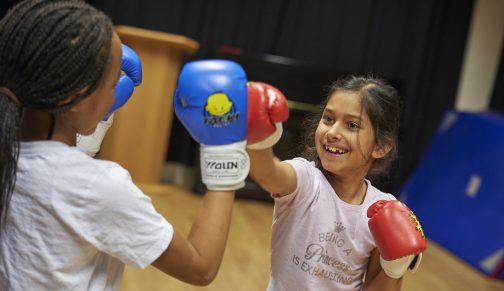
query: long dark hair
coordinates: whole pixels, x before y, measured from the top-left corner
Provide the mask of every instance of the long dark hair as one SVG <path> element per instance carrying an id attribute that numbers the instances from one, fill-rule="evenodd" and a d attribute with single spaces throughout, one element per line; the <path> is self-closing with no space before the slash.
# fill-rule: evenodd
<path id="1" fill-rule="evenodd" d="M 103 13 L 83 1 L 75 0 L 27 0 L 19 3 L 10 9 L 4 18 L 0 20 L 0 87 L 7 88 L 12 94 L 6 94 L 4 90 L 0 91 L 0 175 L 0 208 L 0 225 L 4 224 L 9 202 L 15 183 L 19 145 L 18 136 L 23 108 L 33 108 L 54 114 L 67 110 L 95 91 L 99 84 L 107 64 L 112 39 L 113 27 L 111 20 Z M 67 100 L 69 96 L 78 95 L 73 100 Z"/>
<path id="2" fill-rule="evenodd" d="M 388 154 L 382 158 L 375 160 L 367 174 L 367 178 L 373 178 L 386 174 L 392 162 L 397 158 L 398 152 L 398 137 L 400 114 L 400 98 L 396 89 L 379 77 L 369 75 L 367 76 L 360 76 L 350 75 L 339 79 L 331 84 L 329 88 L 327 98 L 320 107 L 318 111 L 310 115 L 304 122 L 305 133 L 305 137 L 303 145 L 302 154 L 307 160 L 314 161 L 317 167 L 328 177 L 330 173 L 323 168 L 315 147 L 315 132 L 321 118 L 324 109 L 331 97 L 335 92 L 340 90 L 357 92 L 361 99 L 362 108 L 367 114 L 373 127 L 376 141 L 379 147 L 390 143 L 393 147 Z"/>

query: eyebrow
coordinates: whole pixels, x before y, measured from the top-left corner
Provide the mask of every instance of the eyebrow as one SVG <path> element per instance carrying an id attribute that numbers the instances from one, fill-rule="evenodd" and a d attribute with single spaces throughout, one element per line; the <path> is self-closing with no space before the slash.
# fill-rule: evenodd
<path id="1" fill-rule="evenodd" d="M 351 114 L 345 114 L 346 117 L 354 118 L 360 120 L 358 121 L 362 121 L 363 119 L 359 113 L 359 115 Z M 328 111 L 330 113 L 334 115 L 335 115 L 335 112 L 331 109 L 326 107 L 324 110 L 324 112 Z"/>

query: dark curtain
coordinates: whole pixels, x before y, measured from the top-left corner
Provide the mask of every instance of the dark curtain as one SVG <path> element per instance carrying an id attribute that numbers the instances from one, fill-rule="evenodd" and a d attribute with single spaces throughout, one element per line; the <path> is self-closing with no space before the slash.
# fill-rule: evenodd
<path id="1" fill-rule="evenodd" d="M 0 17 L 3 17 L 9 8 L 13 5 L 19 1 L 9 0 L 5 0 L 0 2 Z"/>
<path id="2" fill-rule="evenodd" d="M 204 58 L 212 56 L 223 45 L 234 46 L 249 54 L 277 55 L 322 68 L 332 68 L 336 71 L 358 73 L 374 73 L 400 84 L 399 90 L 403 98 L 400 140 L 400 158 L 392 170 L 390 179 L 383 184 L 384 190 L 396 193 L 418 163 L 445 110 L 454 105 L 467 34 L 474 0 L 430 0 L 414 1 L 392 0 L 320 0 L 316 1 L 294 0 L 174 0 L 155 1 L 151 0 L 89 0 L 91 4 L 105 11 L 116 23 L 184 35 L 199 41 L 202 49 L 192 58 Z M 172 133 L 184 136 L 184 129 L 175 121 Z M 311 97 L 315 103 L 322 101 L 317 93 Z M 179 158 L 188 155 L 186 147 L 182 147 L 186 153 L 173 155 Z M 177 148 L 171 144 L 170 151 Z"/>
<path id="3" fill-rule="evenodd" d="M 499 69 L 498 74 L 496 78 L 493 93 L 491 99 L 490 105 L 490 109 L 504 114 L 504 54 L 502 54 L 501 57 Z"/>
<path id="4" fill-rule="evenodd" d="M 293 0 L 219 0 L 209 1 L 193 0 L 141 1 L 129 0 L 116 1 L 95 0 L 90 2 L 110 15 L 116 24 L 123 24 L 184 35 L 199 41 L 202 47 L 194 58 L 210 57 L 219 48 L 224 45 L 236 46 L 246 53 L 282 56 L 316 66 L 354 73 L 374 73 L 401 84 L 400 91 L 403 97 L 400 142 L 400 158 L 394 166 L 390 179 L 382 183 L 386 190 L 396 193 L 420 159 L 445 110 L 454 106 L 464 49 L 474 0 L 431 0 L 413 1 L 391 0 L 323 0 L 315 1 Z M 321 97 L 314 95 L 317 103 Z"/>

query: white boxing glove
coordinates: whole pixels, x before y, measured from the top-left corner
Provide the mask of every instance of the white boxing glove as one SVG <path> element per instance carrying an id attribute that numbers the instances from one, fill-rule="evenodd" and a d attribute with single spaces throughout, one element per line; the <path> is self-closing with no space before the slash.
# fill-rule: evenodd
<path id="1" fill-rule="evenodd" d="M 81 150 L 93 158 L 99 151 L 103 140 L 105 135 L 113 122 L 113 113 L 107 120 L 103 120 L 99 122 L 94 133 L 90 135 L 86 136 L 78 134 L 76 142 L 77 142 L 77 148 Z"/>
<path id="2" fill-rule="evenodd" d="M 416 271 L 420 264 L 422 257 L 422 253 L 419 254 L 407 256 L 397 259 L 388 261 L 380 257 L 380 264 L 386 275 L 391 278 L 398 279 L 404 275 L 409 268 L 412 273 Z"/>
<path id="3" fill-rule="evenodd" d="M 81 149 L 84 152 L 93 157 L 97 154 L 100 149 L 101 144 L 106 133 L 114 121 L 112 116 L 115 111 L 126 103 L 132 95 L 135 87 L 140 85 L 142 78 L 142 67 L 140 59 L 136 52 L 122 43 L 122 51 L 121 74 L 115 88 L 115 100 L 109 111 L 98 125 L 94 133 L 88 136 L 83 136 L 77 133 L 76 140 L 77 148 Z"/>

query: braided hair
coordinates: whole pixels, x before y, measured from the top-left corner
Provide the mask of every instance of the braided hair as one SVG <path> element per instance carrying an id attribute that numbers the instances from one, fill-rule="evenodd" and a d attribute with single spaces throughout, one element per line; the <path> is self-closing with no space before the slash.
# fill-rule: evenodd
<path id="1" fill-rule="evenodd" d="M 12 7 L 0 22 L 0 86 L 8 89 L 15 97 L 8 96 L 4 90 L 0 91 L 0 174 L 0 225 L 4 224 L 11 194 L 14 188 L 19 152 L 19 142 L 18 138 L 23 108 L 32 108 L 47 112 L 53 115 L 67 110 L 95 91 L 104 73 L 110 51 L 113 29 L 112 21 L 102 12 L 83 1 L 77 0 L 25 0 Z M 69 96 L 78 96 L 69 101 Z"/>

